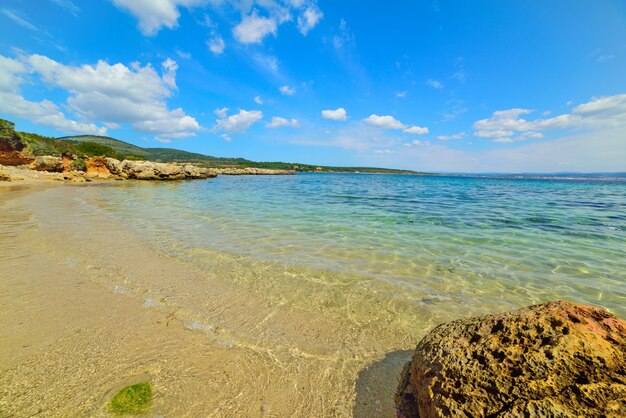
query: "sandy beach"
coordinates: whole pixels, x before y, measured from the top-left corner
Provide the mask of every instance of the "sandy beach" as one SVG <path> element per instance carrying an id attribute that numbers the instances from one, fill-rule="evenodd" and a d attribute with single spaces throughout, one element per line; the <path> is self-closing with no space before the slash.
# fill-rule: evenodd
<path id="1" fill-rule="evenodd" d="M 94 214 L 80 201 L 86 187 L 66 185 L 8 185 L 0 188 L 0 203 L 3 216 L 0 221 L 0 327 L 4 336 L 0 341 L 0 416 L 107 416 L 106 403 L 117 390 L 136 381 L 150 381 L 155 393 L 152 415 L 173 416 L 393 416 L 393 394 L 399 372 L 416 338 L 400 323 L 378 315 L 370 321 L 359 315 L 365 305 L 381 303 L 375 297 L 349 308 L 358 313 L 351 317 L 323 308 L 311 309 L 319 304 L 299 304 L 264 296 L 266 290 L 237 285 L 214 272 L 207 272 L 152 250 L 110 220 Z M 248 272 L 259 277 L 266 272 Z M 114 187 L 106 184 L 87 187 Z M 230 268 L 228 261 L 219 268 Z"/>

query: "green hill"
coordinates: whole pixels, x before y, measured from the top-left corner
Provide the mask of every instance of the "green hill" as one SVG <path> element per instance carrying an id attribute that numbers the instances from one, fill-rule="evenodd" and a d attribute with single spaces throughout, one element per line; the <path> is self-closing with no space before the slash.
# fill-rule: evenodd
<path id="1" fill-rule="evenodd" d="M 342 167 L 320 166 L 296 163 L 276 162 L 256 162 L 241 158 L 227 158 L 210 156 L 171 148 L 143 148 L 114 138 L 103 136 L 84 135 L 55 138 L 46 137 L 35 134 L 14 131 L 14 126 L 12 122 L 0 119 L 0 152 L 22 152 L 27 155 L 35 156 L 46 155 L 60 156 L 65 155 L 78 159 L 95 156 L 105 156 L 120 159 L 142 159 L 159 162 L 169 162 L 192 163 L 208 167 L 222 168 L 226 167 L 241 168 L 249 167 L 294 170 L 304 172 L 342 172 L 365 173 L 403 174 L 427 174 L 406 170 L 365 167 Z"/>

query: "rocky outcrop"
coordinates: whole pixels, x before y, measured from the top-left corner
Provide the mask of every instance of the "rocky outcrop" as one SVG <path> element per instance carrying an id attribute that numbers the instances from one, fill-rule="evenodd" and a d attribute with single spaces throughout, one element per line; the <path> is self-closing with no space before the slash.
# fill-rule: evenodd
<path id="1" fill-rule="evenodd" d="M 147 161 L 132 161 L 128 160 L 120 161 L 110 158 L 104 158 L 103 163 L 111 174 L 127 179 L 148 180 L 171 180 L 194 179 L 202 179 L 216 176 L 217 174 L 206 168 L 199 167 L 192 165 L 181 165 L 173 163 L 159 163 Z"/>
<path id="2" fill-rule="evenodd" d="M 64 169 L 63 160 L 61 157 L 47 156 L 37 156 L 34 160 L 29 167 L 37 171 L 58 172 L 63 172 Z"/>
<path id="3" fill-rule="evenodd" d="M 294 170 L 269 169 L 249 167 L 244 168 L 225 168 L 211 169 L 218 174 L 229 175 L 289 175 L 296 174 Z"/>
<path id="4" fill-rule="evenodd" d="M 438 326 L 419 342 L 411 362 L 405 368 L 395 397 L 398 417 L 488 416 L 511 417 L 626 416 L 626 322 L 599 308 L 565 302 L 552 302 L 508 313 L 460 320 Z"/>

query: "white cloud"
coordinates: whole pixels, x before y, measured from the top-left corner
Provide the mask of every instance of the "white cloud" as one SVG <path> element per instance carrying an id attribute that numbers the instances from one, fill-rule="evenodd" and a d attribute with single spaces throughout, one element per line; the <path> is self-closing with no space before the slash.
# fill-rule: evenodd
<path id="1" fill-rule="evenodd" d="M 431 87 L 437 89 L 443 89 L 444 87 L 444 86 L 441 82 L 437 80 L 429 79 L 428 81 L 427 79 L 427 84 Z"/>
<path id="2" fill-rule="evenodd" d="M 393 117 L 389 115 L 381 116 L 373 114 L 366 118 L 362 120 L 370 125 L 380 128 L 390 130 L 401 130 L 405 133 L 410 134 L 416 134 L 421 135 L 429 133 L 429 129 L 426 127 L 412 126 L 408 126 Z"/>
<path id="3" fill-rule="evenodd" d="M 257 43 L 261 43 L 263 39 L 268 35 L 271 34 L 275 36 L 277 31 L 277 21 L 273 18 L 260 17 L 255 9 L 251 15 L 246 16 L 233 30 L 233 34 L 238 41 L 245 44 Z"/>
<path id="4" fill-rule="evenodd" d="M 249 128 L 263 117 L 263 113 L 257 110 L 247 111 L 242 109 L 238 113 L 228 116 L 228 108 L 223 108 L 215 111 L 215 113 L 218 117 L 215 125 L 212 130 L 214 132 L 222 131 L 227 134 L 238 134 L 245 133 Z"/>
<path id="5" fill-rule="evenodd" d="M 98 127 L 94 123 L 84 122 L 68 119 L 58 106 L 48 100 L 37 102 L 27 100 L 21 94 L 20 87 L 25 81 L 24 76 L 30 71 L 25 63 L 0 55 L 0 113 L 25 118 L 35 123 L 45 125 L 67 133 L 76 133 L 105 135 L 108 130 L 104 127 Z"/>
<path id="6" fill-rule="evenodd" d="M 305 11 L 298 17 L 297 21 L 297 25 L 299 30 L 302 34 L 306 36 L 308 32 L 314 28 L 319 22 L 323 18 L 323 14 L 320 10 L 315 4 L 311 6 L 307 7 Z"/>
<path id="7" fill-rule="evenodd" d="M 259 96 L 255 96 L 254 99 L 255 103 L 260 104 L 258 105 L 263 105 L 264 103 L 263 99 Z"/>
<path id="8" fill-rule="evenodd" d="M 385 129 L 404 129 L 407 127 L 398 120 L 393 117 L 388 115 L 384 116 L 380 116 L 375 114 L 371 114 L 368 118 L 363 119 L 363 121 L 373 126 Z"/>
<path id="9" fill-rule="evenodd" d="M 218 35 L 216 35 L 207 41 L 207 45 L 210 51 L 215 54 L 219 55 L 223 53 L 225 49 L 225 45 L 224 41 L 222 37 Z"/>
<path id="10" fill-rule="evenodd" d="M 163 72 L 162 81 L 168 86 L 172 89 L 177 89 L 176 82 L 176 73 L 178 69 L 178 64 L 173 60 L 169 58 L 162 62 Z"/>
<path id="11" fill-rule="evenodd" d="M 41 55 L 32 55 L 22 58 L 31 71 L 40 76 L 41 80 L 49 85 L 67 90 L 69 94 L 67 101 L 68 108 L 85 120 L 122 124 L 130 123 L 135 129 L 160 135 L 174 134 L 190 136 L 201 128 L 193 117 L 189 116 L 180 108 L 168 110 L 166 101 L 176 89 L 176 73 L 178 66 L 176 62 L 168 58 L 162 64 L 162 76 L 160 76 L 150 64 L 143 66 L 135 62 L 129 67 L 120 63 L 111 65 L 104 61 L 100 61 L 95 65 L 67 66 Z"/>
<path id="12" fill-rule="evenodd" d="M 112 0 L 116 6 L 127 11 L 138 18 L 140 31 L 145 35 L 151 36 L 156 34 L 161 28 L 165 27 L 172 29 L 178 27 L 178 20 L 180 16 L 179 7 L 192 7 L 204 4 L 209 0 Z"/>
<path id="13" fill-rule="evenodd" d="M 265 126 L 269 128 L 288 127 L 299 127 L 299 123 L 297 119 L 288 119 L 280 117 L 273 117 L 270 123 L 267 123 Z"/>
<path id="14" fill-rule="evenodd" d="M 374 153 L 377 154 L 384 154 L 382 155 L 389 154 L 394 154 L 395 152 L 394 150 L 386 149 L 382 149 L 380 150 L 374 150 Z"/>
<path id="15" fill-rule="evenodd" d="M 339 109 L 331 110 L 322 110 L 321 113 L 322 117 L 326 119 L 334 120 L 339 121 L 344 121 L 348 118 L 347 113 L 345 109 L 343 108 L 337 108 Z"/>
<path id="16" fill-rule="evenodd" d="M 437 136 L 437 138 L 438 140 L 443 141 L 456 140 L 464 138 L 466 135 L 466 133 L 464 132 L 460 132 L 462 133 L 459 133 L 451 135 L 443 135 Z"/>
<path id="17" fill-rule="evenodd" d="M 427 134 L 429 133 L 429 129 L 427 127 L 411 126 L 412 127 L 405 128 L 403 131 L 404 133 L 422 135 Z"/>
<path id="18" fill-rule="evenodd" d="M 626 125 L 626 94 L 610 96 L 595 98 L 588 102 L 577 106 L 568 114 L 564 114 L 550 118 L 542 119 L 527 120 L 521 117 L 533 113 L 530 109 L 517 108 L 494 112 L 490 118 L 474 122 L 475 137 L 504 138 L 497 142 L 511 142 L 505 139 L 520 140 L 528 138 L 539 138 L 544 136 L 540 131 L 573 128 L 592 128 L 622 126 Z"/>
<path id="19" fill-rule="evenodd" d="M 396 97 L 401 98 L 406 96 L 407 94 L 407 92 L 405 91 L 400 91 L 396 92 Z"/>
<path id="20" fill-rule="evenodd" d="M 288 86 L 286 85 L 284 85 L 280 87 L 279 90 L 283 95 L 291 96 L 295 95 L 296 91 L 296 89 Z"/>
<path id="21" fill-rule="evenodd" d="M 474 133 L 474 136 L 479 137 L 488 137 L 486 138 L 493 137 L 505 137 L 513 135 L 514 133 L 513 131 L 505 130 L 479 130 Z"/>

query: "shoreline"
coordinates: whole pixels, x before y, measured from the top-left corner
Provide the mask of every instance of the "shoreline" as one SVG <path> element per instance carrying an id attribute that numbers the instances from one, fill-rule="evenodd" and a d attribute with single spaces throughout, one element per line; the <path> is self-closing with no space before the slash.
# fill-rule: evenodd
<path id="1" fill-rule="evenodd" d="M 375 324 L 363 328 L 348 318 L 331 316 L 276 299 L 270 299 L 245 284 L 222 279 L 217 272 L 231 269 L 230 264 L 210 273 L 151 249 L 123 229 L 75 199 L 91 188 L 42 188 L 38 184 L 21 184 L 18 191 L 0 190 L 10 198 L 0 202 L 4 215 L 0 249 L 13 255 L 2 259 L 2 271 L 20 274 L 2 274 L 0 324 L 10 338 L 0 344 L 0 410 L 7 414 L 55 411 L 52 415 L 81 414 L 93 416 L 109 416 L 104 406 L 112 393 L 140 378 L 150 380 L 156 394 L 152 412 L 170 416 L 209 413 L 229 416 L 258 414 L 351 416 L 356 411 L 376 411 L 379 416 L 393 416 L 393 394 L 400 369 L 409 356 L 408 351 L 396 352 L 389 344 L 391 335 Z M 414 343 L 413 337 L 401 344 L 407 351 Z M 75 213 L 77 217 L 61 219 L 63 213 Z M 88 241 L 76 241 L 89 233 Z M 294 396 L 302 401 L 293 406 Z"/>

